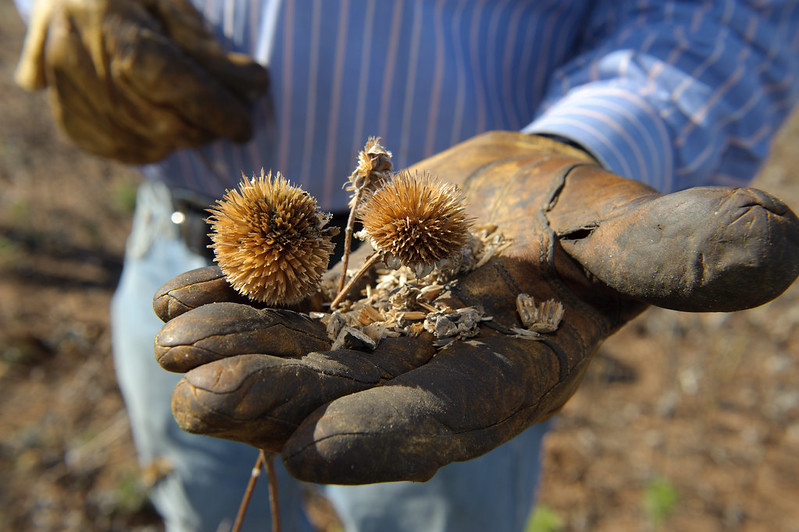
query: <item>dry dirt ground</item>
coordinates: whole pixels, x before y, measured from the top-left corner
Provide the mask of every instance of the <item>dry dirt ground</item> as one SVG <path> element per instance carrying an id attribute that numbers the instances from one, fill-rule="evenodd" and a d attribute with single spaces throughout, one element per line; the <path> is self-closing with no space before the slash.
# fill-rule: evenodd
<path id="1" fill-rule="evenodd" d="M 8 0 L 0 4 L 0 369 L 0 530 L 161 530 L 161 526 L 145 499 L 148 476 L 137 468 L 125 412 L 116 384 L 109 352 L 108 303 L 119 273 L 137 177 L 133 171 L 83 155 L 60 140 L 52 125 L 43 94 L 23 94 L 10 80 L 24 31 Z M 795 285 L 772 304 L 735 314 L 690 315 L 658 310 L 649 311 L 604 344 L 581 389 L 566 407 L 547 443 L 538 530 L 641 531 L 799 531 L 799 286 Z M 799 116 L 783 132 L 772 159 L 756 183 L 799 209 L 799 180 L 794 169 L 799 166 Z"/>

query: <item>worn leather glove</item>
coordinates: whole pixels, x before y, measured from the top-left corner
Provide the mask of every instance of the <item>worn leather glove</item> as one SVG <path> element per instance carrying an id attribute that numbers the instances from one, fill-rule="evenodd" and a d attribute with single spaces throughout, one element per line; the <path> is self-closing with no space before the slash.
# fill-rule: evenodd
<path id="1" fill-rule="evenodd" d="M 173 412 L 180 425 L 187 431 L 242 441 L 281 454 L 286 467 L 297 478 L 311 482 L 353 484 L 403 480 L 426 481 L 444 464 L 476 458 L 557 412 L 577 388 L 596 348 L 603 340 L 651 304 L 686 311 L 730 311 L 760 305 L 779 295 L 799 275 L 799 220 L 782 202 L 758 190 L 722 187 L 699 188 L 662 196 L 644 184 L 605 172 L 582 153 L 547 139 L 512 133 L 486 133 L 417 165 L 463 187 L 472 216 L 496 224 L 514 244 L 482 267 L 453 283 L 451 294 L 465 305 L 480 305 L 494 319 L 483 323 L 478 337 L 455 341 L 436 351 L 429 336 L 385 339 L 374 352 L 332 351 L 322 324 L 294 311 L 255 308 L 230 301 L 237 299 L 215 267 L 188 272 L 167 284 L 154 296 L 155 311 L 167 322 L 156 339 L 155 355 L 165 369 L 188 372 L 173 392 Z M 566 308 L 559 329 L 536 340 L 512 335 L 511 329 L 521 327 L 514 302 L 522 291 L 541 301 L 555 298 Z"/>
<path id="2" fill-rule="evenodd" d="M 74 143 L 91 153 L 129 163 L 141 164 L 160 160 L 176 149 L 194 147 L 219 138 L 245 142 L 253 135 L 248 107 L 268 87 L 268 75 L 264 68 L 243 54 L 226 52 L 205 27 L 202 17 L 187 0 L 36 0 L 15 76 L 18 85 L 28 90 L 48 89 L 50 102 L 56 122 Z"/>

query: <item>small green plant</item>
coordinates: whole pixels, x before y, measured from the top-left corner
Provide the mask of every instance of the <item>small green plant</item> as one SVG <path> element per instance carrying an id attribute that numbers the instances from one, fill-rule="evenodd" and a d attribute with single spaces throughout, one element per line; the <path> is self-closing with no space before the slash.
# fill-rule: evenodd
<path id="1" fill-rule="evenodd" d="M 15 225 L 20 225 L 27 224 L 31 218 L 31 208 L 29 203 L 24 200 L 15 200 L 8 208 L 8 212 L 10 213 L 11 219 Z"/>
<path id="2" fill-rule="evenodd" d="M 644 491 L 643 504 L 645 513 L 649 521 L 653 526 L 655 530 L 661 529 L 668 518 L 674 511 L 678 501 L 678 493 L 674 485 L 667 479 L 662 477 L 658 477 L 649 482 Z"/>
<path id="3" fill-rule="evenodd" d="M 137 183 L 129 182 L 121 182 L 113 186 L 112 193 L 112 206 L 117 212 L 125 214 L 132 214 L 135 208 L 137 191 Z"/>
<path id="4" fill-rule="evenodd" d="M 0 236 L 0 267 L 13 267 L 19 261 L 22 250 L 20 245 L 16 242 L 4 236 Z"/>
<path id="5" fill-rule="evenodd" d="M 564 528 L 564 523 L 562 518 L 558 515 L 556 511 L 546 504 L 538 504 L 531 515 L 524 532 L 558 532 Z"/>
<path id="6" fill-rule="evenodd" d="M 114 488 L 113 497 L 114 509 L 121 512 L 128 513 L 134 513 L 144 507 L 148 501 L 148 491 L 137 471 L 128 471 L 118 481 Z"/>

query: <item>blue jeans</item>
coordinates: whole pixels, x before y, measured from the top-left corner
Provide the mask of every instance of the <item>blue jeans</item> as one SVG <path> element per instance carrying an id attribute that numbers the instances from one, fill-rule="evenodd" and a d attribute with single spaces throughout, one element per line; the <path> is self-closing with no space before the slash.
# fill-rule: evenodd
<path id="1" fill-rule="evenodd" d="M 207 264 L 205 259 L 187 250 L 170 220 L 172 209 L 167 189 L 162 184 L 145 181 L 139 189 L 132 233 L 129 237 L 123 273 L 111 306 L 113 355 L 118 380 L 127 408 L 139 460 L 144 467 L 156 460 L 165 460 L 173 470 L 152 489 L 151 498 L 168 531 L 213 531 L 230 529 L 258 453 L 247 445 L 183 432 L 173 419 L 170 406 L 171 391 L 181 376 L 166 372 L 157 365 L 153 355 L 153 339 L 162 325 L 152 310 L 152 295 L 164 282 L 187 270 Z M 321 486 L 349 531 L 416 531 L 523 530 L 532 503 L 540 471 L 541 442 L 550 423 L 533 426 L 515 439 L 477 459 L 445 466 L 427 483 L 400 482 L 359 486 Z M 302 490 L 308 487 L 289 476 L 277 460 L 283 528 L 288 532 L 312 529 L 302 510 Z M 266 483 L 263 479 L 258 483 L 244 523 L 244 530 L 265 530 L 269 522 Z"/>

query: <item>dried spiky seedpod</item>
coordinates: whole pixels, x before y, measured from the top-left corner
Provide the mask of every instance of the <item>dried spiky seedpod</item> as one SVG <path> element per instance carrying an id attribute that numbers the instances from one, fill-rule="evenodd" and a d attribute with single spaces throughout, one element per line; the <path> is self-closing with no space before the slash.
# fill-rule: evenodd
<path id="1" fill-rule="evenodd" d="M 443 183 L 428 173 L 416 173 L 402 172 L 370 195 L 359 212 L 359 217 L 374 248 L 381 253 L 388 267 L 409 266 L 420 277 L 430 272 L 436 264 L 458 252 L 468 241 L 468 229 L 471 222 L 464 210 L 461 193 L 455 185 Z"/>
<path id="2" fill-rule="evenodd" d="M 319 211 L 315 199 L 300 188 L 293 186 L 278 172 L 274 177 L 261 171 L 261 176 L 243 180 L 238 189 L 229 190 L 210 210 L 211 238 L 216 260 L 231 285 L 239 292 L 255 300 L 271 305 L 291 305 L 314 293 L 317 289 L 334 247 L 331 240 L 338 232 L 338 227 L 325 228 L 330 216 Z"/>

